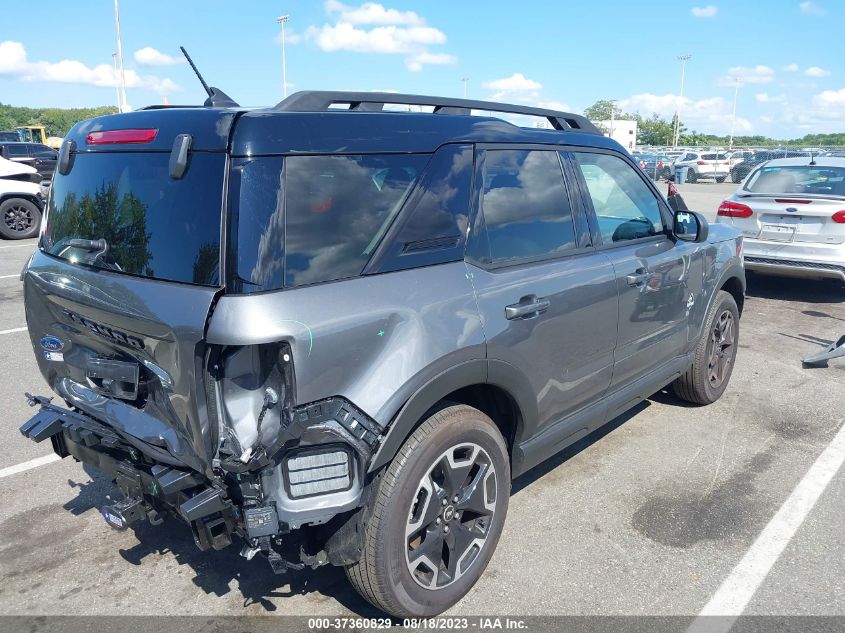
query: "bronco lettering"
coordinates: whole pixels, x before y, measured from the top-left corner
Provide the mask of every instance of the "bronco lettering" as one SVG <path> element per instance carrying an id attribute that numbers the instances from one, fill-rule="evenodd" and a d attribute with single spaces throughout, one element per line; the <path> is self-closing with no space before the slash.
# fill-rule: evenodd
<path id="1" fill-rule="evenodd" d="M 94 333 L 140 350 L 144 348 L 144 343 L 140 338 L 129 335 L 123 332 L 95 322 L 90 320 L 67 309 L 63 309 L 63 313 L 72 321 L 87 328 Z"/>

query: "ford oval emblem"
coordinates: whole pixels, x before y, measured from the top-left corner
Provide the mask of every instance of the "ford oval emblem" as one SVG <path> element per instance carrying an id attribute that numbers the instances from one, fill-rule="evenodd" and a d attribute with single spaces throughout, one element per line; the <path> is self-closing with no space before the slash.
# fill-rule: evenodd
<path id="1" fill-rule="evenodd" d="M 40 341 L 40 345 L 44 350 L 56 352 L 62 350 L 64 346 L 63 342 L 58 338 L 52 335 L 48 335 L 43 337 Z"/>

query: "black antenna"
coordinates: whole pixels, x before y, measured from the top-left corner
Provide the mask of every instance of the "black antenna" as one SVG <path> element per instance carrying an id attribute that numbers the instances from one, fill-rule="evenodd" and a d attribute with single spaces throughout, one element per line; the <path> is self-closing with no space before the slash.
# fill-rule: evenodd
<path id="1" fill-rule="evenodd" d="M 237 103 L 221 90 L 215 87 L 209 87 L 184 47 L 180 46 L 181 51 L 197 76 L 208 96 L 204 104 L 205 107 L 219 107 L 223 108 L 232 107 L 239 107 Z"/>
<path id="2" fill-rule="evenodd" d="M 181 51 L 191 67 L 197 76 L 208 96 L 212 98 L 213 93 L 207 84 L 186 50 L 183 46 L 179 46 Z"/>

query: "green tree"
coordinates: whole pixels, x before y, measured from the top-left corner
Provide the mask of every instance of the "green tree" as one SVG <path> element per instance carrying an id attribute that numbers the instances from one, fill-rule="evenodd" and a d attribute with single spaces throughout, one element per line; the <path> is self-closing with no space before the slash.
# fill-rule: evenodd
<path id="1" fill-rule="evenodd" d="M 584 116 L 591 121 L 598 121 L 609 120 L 613 118 L 620 120 L 629 120 L 635 117 L 615 107 L 615 103 L 609 100 L 599 100 L 584 110 Z M 613 112 L 614 116 L 610 116 Z"/>
<path id="2" fill-rule="evenodd" d="M 641 145 L 668 145 L 672 143 L 673 135 L 673 124 L 661 118 L 657 114 L 653 114 L 650 118 L 645 118 L 637 114 L 637 143 Z"/>
<path id="3" fill-rule="evenodd" d="M 102 106 L 90 108 L 74 108 L 70 109 L 54 108 L 34 108 L 18 107 L 0 103 L 0 130 L 13 130 L 18 127 L 28 125 L 41 125 L 45 126 L 48 136 L 64 137 L 73 125 L 81 121 L 95 117 L 117 113 L 117 108 L 113 106 Z"/>

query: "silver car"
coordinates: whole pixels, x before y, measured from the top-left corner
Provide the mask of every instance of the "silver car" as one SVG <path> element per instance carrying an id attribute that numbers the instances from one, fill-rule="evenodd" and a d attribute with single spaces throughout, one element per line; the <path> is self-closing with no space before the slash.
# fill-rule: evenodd
<path id="1" fill-rule="evenodd" d="M 735 193 L 719 206 L 717 222 L 730 224 L 740 230 L 744 237 L 745 265 L 747 269 L 792 276 L 833 278 L 845 281 L 845 157 L 800 157 L 773 160 L 763 164 L 750 174 Z"/>

